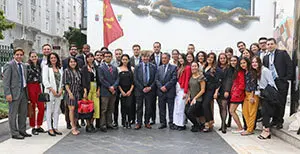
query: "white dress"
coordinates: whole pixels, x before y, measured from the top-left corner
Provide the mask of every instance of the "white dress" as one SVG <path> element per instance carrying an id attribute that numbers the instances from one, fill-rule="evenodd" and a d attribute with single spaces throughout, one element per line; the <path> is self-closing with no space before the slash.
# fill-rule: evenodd
<path id="1" fill-rule="evenodd" d="M 186 99 L 183 99 L 184 93 L 184 89 L 180 87 L 180 85 L 177 81 L 176 88 L 176 95 L 174 105 L 173 119 L 173 123 L 178 126 L 184 126 L 185 122 L 185 115 L 184 111 L 185 109 L 185 105 Z"/>

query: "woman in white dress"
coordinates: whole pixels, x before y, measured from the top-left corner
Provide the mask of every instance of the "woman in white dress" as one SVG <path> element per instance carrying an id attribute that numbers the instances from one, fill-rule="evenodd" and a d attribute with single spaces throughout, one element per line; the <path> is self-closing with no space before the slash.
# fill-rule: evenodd
<path id="1" fill-rule="evenodd" d="M 176 94 L 174 108 L 173 118 L 174 126 L 175 126 L 174 129 L 180 130 L 180 131 L 185 129 L 185 114 L 184 112 L 185 108 L 185 104 L 187 97 L 189 80 L 191 76 L 191 68 L 188 64 L 187 66 L 187 62 L 185 54 L 180 54 L 179 57 L 179 63 L 178 67 L 177 76 L 178 81 L 176 85 Z"/>

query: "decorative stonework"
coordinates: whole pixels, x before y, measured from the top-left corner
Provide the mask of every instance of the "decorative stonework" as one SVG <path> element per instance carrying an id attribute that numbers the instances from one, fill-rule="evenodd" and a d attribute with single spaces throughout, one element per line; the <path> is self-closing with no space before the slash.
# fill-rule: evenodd
<path id="1" fill-rule="evenodd" d="M 221 11 L 212 7 L 208 6 L 202 8 L 198 11 L 194 11 L 186 9 L 178 8 L 173 6 L 170 0 L 158 0 L 152 4 L 150 0 L 111 0 L 111 2 L 120 5 L 130 8 L 133 13 L 140 16 L 146 16 L 150 15 L 162 21 L 170 20 L 173 17 L 177 17 L 186 18 L 198 21 L 202 25 L 206 27 L 212 27 L 220 24 L 226 22 L 237 28 L 244 28 L 252 21 L 258 21 L 261 19 L 258 17 L 249 15 L 245 9 L 241 8 L 235 8 L 230 11 L 226 12 Z"/>

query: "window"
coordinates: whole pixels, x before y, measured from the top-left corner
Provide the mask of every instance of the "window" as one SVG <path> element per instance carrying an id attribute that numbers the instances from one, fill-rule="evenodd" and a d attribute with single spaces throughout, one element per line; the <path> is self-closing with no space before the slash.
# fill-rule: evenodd
<path id="1" fill-rule="evenodd" d="M 18 0 L 17 5 L 17 17 L 21 22 L 22 18 L 23 6 L 22 1 Z"/>
<path id="2" fill-rule="evenodd" d="M 50 21 L 46 20 L 45 27 L 46 31 L 49 31 L 49 22 Z"/>
<path id="3" fill-rule="evenodd" d="M 3 10 L 4 14 L 6 14 L 6 10 L 7 12 L 6 7 L 6 0 L 1 0 L 0 3 L 0 10 Z"/>
<path id="4" fill-rule="evenodd" d="M 35 23 L 33 22 L 35 22 L 36 11 L 33 7 L 31 10 L 31 22 Z"/>
<path id="5" fill-rule="evenodd" d="M 36 0 L 31 0 L 31 5 L 36 6 Z"/>
<path id="6" fill-rule="evenodd" d="M 60 23 L 60 12 L 57 12 L 57 23 Z"/>

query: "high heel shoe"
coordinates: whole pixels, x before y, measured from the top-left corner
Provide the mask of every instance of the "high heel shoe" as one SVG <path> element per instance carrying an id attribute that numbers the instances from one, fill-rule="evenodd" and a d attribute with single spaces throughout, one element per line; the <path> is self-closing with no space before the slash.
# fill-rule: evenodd
<path id="1" fill-rule="evenodd" d="M 55 130 L 53 130 L 55 134 L 60 135 L 62 135 L 62 132 L 58 132 L 60 131 L 53 129 Z"/>

